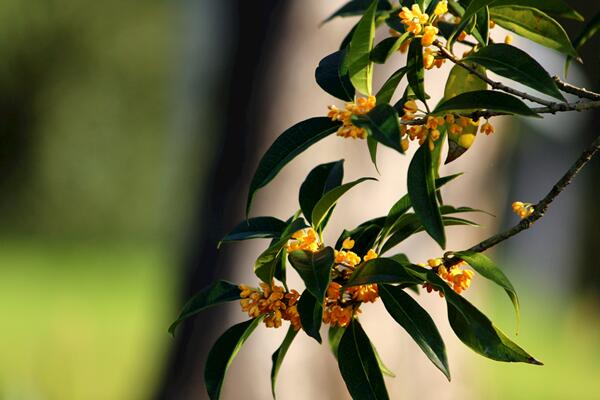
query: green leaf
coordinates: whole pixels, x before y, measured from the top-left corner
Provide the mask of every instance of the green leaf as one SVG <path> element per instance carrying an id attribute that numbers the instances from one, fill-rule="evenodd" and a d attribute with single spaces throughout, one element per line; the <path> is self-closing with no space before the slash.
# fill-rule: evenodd
<path id="1" fill-rule="evenodd" d="M 338 161 L 319 165 L 312 170 L 300 187 L 299 196 L 299 201 L 303 214 L 310 224 L 312 221 L 312 213 L 315 206 L 325 193 L 341 185 L 344 172 L 343 164 L 344 160 Z"/>
<path id="2" fill-rule="evenodd" d="M 345 4 L 326 19 L 322 22 L 324 23 L 328 22 L 333 19 L 337 17 L 347 17 L 360 15 L 364 14 L 368 7 L 372 4 L 372 0 L 353 0 Z M 392 7 L 388 0 L 379 0 L 377 6 L 377 11 L 380 12 L 384 11 L 388 11 L 392 9 Z"/>
<path id="3" fill-rule="evenodd" d="M 377 150 L 378 142 L 371 136 L 367 136 L 367 144 L 371 160 L 375 168 L 378 172 L 377 161 Z"/>
<path id="4" fill-rule="evenodd" d="M 307 334 L 309 336 L 315 339 L 319 343 L 323 342 L 322 341 L 319 330 L 321 326 L 323 311 L 322 307 L 316 299 L 308 290 L 304 290 L 297 304 L 297 308 L 300 318 L 302 328 Z"/>
<path id="5" fill-rule="evenodd" d="M 376 63 L 381 64 L 385 64 L 389 57 L 396 53 L 404 41 L 409 37 L 410 33 L 408 32 L 399 37 L 388 37 L 383 40 L 374 47 L 370 54 L 370 60 Z"/>
<path id="6" fill-rule="evenodd" d="M 536 8 L 541 11 L 551 15 L 562 17 L 579 21 L 585 21 L 582 15 L 571 7 L 563 0 L 546 0 L 542 1 L 538 0 L 497 0 L 493 2 L 493 7 L 509 5 L 516 5 Z"/>
<path id="7" fill-rule="evenodd" d="M 482 313 L 474 306 L 461 296 L 457 294 L 438 276 L 430 270 L 416 266 L 408 266 L 407 270 L 436 287 L 444 293 L 447 304 L 449 321 L 452 328 L 461 341 L 477 353 L 493 360 L 508 362 L 523 362 L 538 365 L 542 364 L 513 342 Z"/>
<path id="8" fill-rule="evenodd" d="M 342 73 L 348 72 L 351 81 L 356 90 L 366 95 L 370 95 L 372 91 L 372 74 L 373 65 L 369 58 L 373 45 L 375 33 L 375 13 L 378 2 L 374 0 L 357 25 L 352 36 L 345 59 L 344 66 Z"/>
<path id="9" fill-rule="evenodd" d="M 518 296 L 512 284 L 504 273 L 493 261 L 483 254 L 470 251 L 464 251 L 460 252 L 454 252 L 455 256 L 463 260 L 482 276 L 490 280 L 505 289 L 506 292 L 514 306 L 518 325 L 520 318 L 520 310 Z"/>
<path id="10" fill-rule="evenodd" d="M 426 310 L 421 307 L 411 296 L 404 292 L 401 288 L 385 284 L 379 286 L 379 293 L 386 309 L 395 321 L 399 323 L 415 341 L 427 356 L 440 371 L 450 380 L 450 374 L 445 346 L 440 334 L 434 322 Z"/>
<path id="11" fill-rule="evenodd" d="M 333 53 L 327 56 L 320 61 L 318 66 L 315 71 L 315 78 L 317 83 L 323 90 L 331 95 L 344 101 L 353 101 L 355 92 L 354 88 L 347 73 L 342 74 L 342 65 L 345 54 L 344 49 Z"/>
<path id="12" fill-rule="evenodd" d="M 474 36 L 482 46 L 487 46 L 489 41 L 489 24 L 490 20 L 489 15 L 489 11 L 488 7 L 484 7 L 479 10 L 476 16 L 476 29 L 474 29 L 472 33 Z"/>
<path id="13" fill-rule="evenodd" d="M 178 317 L 171 325 L 168 330 L 171 335 L 174 335 L 175 329 L 181 322 L 207 308 L 216 305 L 223 303 L 241 299 L 240 294 L 240 290 L 238 286 L 230 282 L 221 280 L 215 282 L 201 290 L 190 299 L 183 307 Z"/>
<path id="14" fill-rule="evenodd" d="M 408 173 L 407 187 L 412 206 L 417 216 L 422 223 L 428 234 L 444 249 L 446 244 L 446 240 L 444 228 L 441 215 L 437 205 L 435 180 L 430 151 L 426 143 L 417 150 L 409 166 Z"/>
<path id="15" fill-rule="evenodd" d="M 265 216 L 263 217 L 257 217 L 249 219 L 240 223 L 219 242 L 218 247 L 220 247 L 222 243 L 227 242 L 258 238 L 274 238 L 279 236 L 286 226 L 286 223 L 274 217 Z"/>
<path id="16" fill-rule="evenodd" d="M 358 400 L 374 399 L 372 400 L 389 399 L 381 371 L 369 339 L 358 321 L 354 319 L 345 331 L 339 344 L 338 353 L 338 363 L 341 374 L 353 399 Z"/>
<path id="17" fill-rule="evenodd" d="M 319 304 L 322 304 L 330 279 L 330 274 L 334 259 L 334 251 L 330 246 L 316 252 L 300 250 L 294 251 L 289 254 L 289 260 L 291 264 L 298 273 L 304 282 L 307 289 L 317 300 Z"/>
<path id="18" fill-rule="evenodd" d="M 600 29 L 600 11 L 594 15 L 594 16 L 585 26 L 577 37 L 573 42 L 573 45 L 577 51 L 590 39 L 596 35 Z M 568 56 L 565 65 L 565 75 L 567 75 L 569 66 L 573 58 L 574 57 Z"/>
<path id="19" fill-rule="evenodd" d="M 361 264 L 353 273 L 343 287 L 347 287 L 377 283 L 419 283 L 412 275 L 407 272 L 404 265 L 393 259 L 380 257 L 368 261 Z"/>
<path id="20" fill-rule="evenodd" d="M 491 17 L 496 23 L 504 28 L 544 46 L 570 56 L 577 57 L 577 52 L 573 47 L 569 38 L 563 27 L 555 20 L 543 12 L 535 8 L 518 6 L 504 6 L 490 8 Z"/>
<path id="21" fill-rule="evenodd" d="M 222 386 L 225 375 L 229 366 L 247 339 L 262 319 L 262 317 L 258 317 L 235 325 L 228 329 L 215 343 L 209 353 L 207 359 L 204 372 L 205 384 L 209 398 L 213 400 L 219 399 Z"/>
<path id="22" fill-rule="evenodd" d="M 273 353 L 272 358 L 271 383 L 271 387 L 273 398 L 276 398 L 275 389 L 276 382 L 278 374 L 280 368 L 284 358 L 292 342 L 295 338 L 298 332 L 294 328 L 291 324 L 282 343 L 278 349 Z"/>
<path id="23" fill-rule="evenodd" d="M 409 84 L 409 86 L 413 91 L 417 98 L 423 102 L 425 102 L 427 96 L 425 92 L 424 83 L 423 51 L 422 45 L 420 40 L 412 40 L 409 46 L 407 58 L 407 77 Z"/>
<path id="24" fill-rule="evenodd" d="M 398 114 L 394 108 L 388 104 L 379 104 L 367 114 L 362 116 L 352 116 L 352 121 L 354 125 L 365 128 L 372 138 L 378 142 L 399 152 L 404 155 L 404 151 L 401 145 L 401 138 L 399 120 Z"/>
<path id="25" fill-rule="evenodd" d="M 385 364 L 381 358 L 376 348 L 375 347 L 371 341 L 371 346 L 379 367 L 382 374 L 390 377 L 394 377 L 396 376 L 393 371 L 390 370 Z"/>
<path id="26" fill-rule="evenodd" d="M 463 60 L 473 62 L 483 66 L 497 74 L 513 80 L 565 102 L 565 100 L 555 83 L 546 70 L 534 59 L 525 52 L 513 46 L 505 44 L 493 44 L 482 48 L 476 52 L 471 54 Z"/>
<path id="27" fill-rule="evenodd" d="M 338 356 L 338 351 L 339 343 L 346 329 L 345 327 L 341 327 L 337 325 L 331 325 L 328 331 L 328 340 L 330 348 L 336 360 L 337 360 Z"/>
<path id="28" fill-rule="evenodd" d="M 406 73 L 408 68 L 402 67 L 392 74 L 382 86 L 379 91 L 376 95 L 376 104 L 386 104 L 390 102 L 400 82 Z"/>
<path id="29" fill-rule="evenodd" d="M 367 180 L 377 180 L 374 178 L 362 178 L 345 184 L 328 191 L 317 203 L 314 207 L 312 213 L 312 223 L 313 227 L 320 227 L 327 213 L 347 191 L 351 189 L 358 184 Z"/>
<path id="30" fill-rule="evenodd" d="M 472 91 L 460 94 L 452 98 L 443 101 L 439 103 L 433 112 L 438 115 L 442 115 L 452 113 L 463 113 L 466 111 L 476 109 L 485 109 L 492 112 L 497 112 L 536 117 L 540 116 L 525 105 L 522 101 L 515 97 L 505 93 L 489 90 L 480 90 L 478 91 Z"/>
<path id="31" fill-rule="evenodd" d="M 340 123 L 332 121 L 326 117 L 314 117 L 294 125 L 279 136 L 263 156 L 258 166 L 251 183 L 247 199 L 246 214 L 249 214 L 253 198 L 257 190 L 263 187 L 271 181 L 283 167 L 297 155 L 301 153 L 313 144 L 333 133 L 338 129 Z"/>
<path id="32" fill-rule="evenodd" d="M 299 218 L 299 219 L 294 220 L 278 240 L 263 252 L 257 259 L 255 263 L 254 270 L 255 274 L 264 282 L 270 284 L 273 278 L 279 261 L 279 257 L 281 252 L 288 241 L 295 232 L 299 230 L 307 227 L 303 219 Z"/>
<path id="33" fill-rule="evenodd" d="M 381 231 L 381 227 L 375 224 L 366 225 L 360 226 L 351 231 L 344 230 L 338 239 L 335 248 L 341 249 L 344 239 L 350 237 L 356 242 L 352 250 L 359 255 L 365 255 L 369 250 L 374 248 L 374 244 L 377 237 Z"/>

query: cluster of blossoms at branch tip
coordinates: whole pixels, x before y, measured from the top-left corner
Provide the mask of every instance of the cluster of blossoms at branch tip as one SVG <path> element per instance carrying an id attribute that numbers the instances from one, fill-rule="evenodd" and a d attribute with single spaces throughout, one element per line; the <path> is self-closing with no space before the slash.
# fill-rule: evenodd
<path id="1" fill-rule="evenodd" d="M 352 274 L 361 262 L 361 258 L 351 250 L 354 246 L 354 242 L 351 238 L 346 238 L 343 243 L 341 251 L 335 251 L 335 259 L 332 274 L 333 281 L 328 286 L 324 303 L 323 322 L 333 326 L 337 325 L 341 327 L 348 326 L 354 315 L 360 312 L 359 308 L 361 303 L 376 301 L 379 295 L 377 284 L 372 284 L 357 286 L 353 286 L 342 290 L 342 282 L 346 281 Z M 372 259 L 377 258 L 377 254 L 374 250 L 370 249 L 366 255 L 362 258 L 365 262 Z"/>
<path id="2" fill-rule="evenodd" d="M 259 288 L 252 288 L 243 284 L 239 285 L 242 311 L 247 312 L 250 317 L 256 318 L 265 314 L 264 322 L 267 327 L 274 328 L 279 328 L 282 324 L 282 320 L 288 320 L 296 331 L 301 328 L 300 318 L 298 313 L 296 304 L 300 295 L 297 291 L 293 289 L 287 292 L 282 287 L 275 285 L 272 281 L 271 285 L 261 282 Z"/>
<path id="3" fill-rule="evenodd" d="M 512 203 L 512 208 L 513 212 L 519 216 L 522 219 L 526 218 L 533 214 L 534 210 L 534 209 L 533 205 L 529 203 L 525 203 L 518 201 Z"/>
<path id="4" fill-rule="evenodd" d="M 440 68 L 445 61 L 445 57 L 440 57 L 438 53 L 429 48 L 436 40 L 439 30 L 435 25 L 438 18 L 448 12 L 447 0 L 444 0 L 439 2 L 435 8 L 432 16 L 422 12 L 418 4 L 414 4 L 411 8 L 403 7 L 399 14 L 402 23 L 406 26 L 406 30 L 414 35 L 420 37 L 422 46 L 424 47 L 423 62 L 425 69 L 430 69 L 434 67 Z M 400 48 L 401 53 L 407 48 L 411 39 L 407 39 Z"/>
<path id="5" fill-rule="evenodd" d="M 438 258 L 428 260 L 428 266 L 439 276 L 451 286 L 454 291 L 459 294 L 470 287 L 472 279 L 474 275 L 474 271 L 466 269 L 460 267 L 467 264 L 463 261 L 448 268 L 444 264 L 442 259 Z M 440 296 L 443 297 L 444 293 L 429 283 L 425 283 L 423 286 L 429 294 L 433 291 L 438 291 Z"/>
<path id="6" fill-rule="evenodd" d="M 322 245 L 319 241 L 318 236 L 316 232 L 313 228 L 308 228 L 297 231 L 293 234 L 291 239 L 288 242 L 286 246 L 287 251 L 290 252 L 297 250 L 306 250 L 314 252 L 318 251 Z"/>
<path id="7" fill-rule="evenodd" d="M 366 114 L 374 108 L 376 104 L 376 100 L 375 96 L 369 96 L 356 99 L 356 102 L 347 102 L 344 110 L 340 110 L 334 105 L 329 106 L 329 111 L 327 116 L 333 120 L 342 122 L 342 126 L 337 130 L 337 135 L 345 138 L 362 139 L 366 139 L 366 131 L 362 128 L 354 125 L 351 119 L 353 115 L 361 116 Z"/>

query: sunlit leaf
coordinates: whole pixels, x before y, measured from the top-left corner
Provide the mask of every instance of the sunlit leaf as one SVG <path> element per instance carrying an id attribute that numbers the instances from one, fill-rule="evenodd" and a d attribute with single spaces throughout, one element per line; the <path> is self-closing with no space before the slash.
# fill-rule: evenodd
<path id="1" fill-rule="evenodd" d="M 328 331 L 328 339 L 329 345 L 333 355 L 337 361 L 339 343 L 344 333 L 346 328 L 338 325 L 331 325 Z"/>
<path id="2" fill-rule="evenodd" d="M 351 81 L 356 90 L 366 95 L 370 95 L 372 91 L 372 80 L 373 66 L 369 57 L 372 49 L 375 33 L 375 13 L 378 2 L 375 0 L 367 10 L 357 25 L 353 33 L 343 65 L 342 73 L 348 72 Z"/>

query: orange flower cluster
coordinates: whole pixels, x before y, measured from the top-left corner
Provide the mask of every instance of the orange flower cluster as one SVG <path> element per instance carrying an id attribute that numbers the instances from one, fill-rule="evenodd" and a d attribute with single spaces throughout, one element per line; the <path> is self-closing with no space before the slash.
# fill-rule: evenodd
<path id="1" fill-rule="evenodd" d="M 342 291 L 342 284 L 334 281 L 328 287 L 324 304 L 323 322 L 333 325 L 337 325 L 344 327 L 348 325 L 352 319 L 353 315 L 360 312 L 359 308 L 361 303 L 376 301 L 379 296 L 378 291 L 378 285 L 372 284 L 351 287 Z M 354 241 L 348 238 L 343 241 L 342 250 L 335 252 L 335 259 L 334 274 L 343 281 L 348 279 L 361 262 L 361 257 L 351 251 L 354 245 Z M 377 257 L 377 253 L 371 249 L 362 259 L 366 261 Z"/>
<path id="2" fill-rule="evenodd" d="M 286 246 L 287 251 L 290 252 L 297 250 L 307 250 L 313 252 L 315 252 L 319 250 L 322 244 L 319 241 L 318 236 L 316 232 L 313 228 L 307 228 L 298 231 L 293 234 L 291 239 L 288 242 Z"/>
<path id="3" fill-rule="evenodd" d="M 366 132 L 363 128 L 353 125 L 351 118 L 354 115 L 365 115 L 374 108 L 376 104 L 376 100 L 375 96 L 370 96 L 356 99 L 356 102 L 347 102 L 344 110 L 340 110 L 334 105 L 329 106 L 329 113 L 326 115 L 334 121 L 339 121 L 343 123 L 341 127 L 337 130 L 337 135 L 345 138 L 362 139 L 366 139 Z"/>
<path id="4" fill-rule="evenodd" d="M 512 203 L 512 210 L 522 219 L 526 218 L 533 214 L 534 210 L 534 208 L 532 204 L 528 203 L 523 203 L 518 201 Z"/>
<path id="5" fill-rule="evenodd" d="M 475 271 L 463 269 L 460 267 L 467 264 L 463 261 L 448 268 L 445 267 L 442 259 L 428 259 L 428 264 L 436 273 L 439 276 L 449 284 L 455 292 L 459 294 L 470 287 L 472 279 Z M 428 292 L 438 291 L 441 298 L 444 296 L 443 292 L 434 287 L 430 283 L 425 283 L 423 286 Z"/>
<path id="6" fill-rule="evenodd" d="M 279 328 L 282 324 L 282 320 L 288 320 L 296 331 L 301 328 L 300 318 L 298 313 L 296 304 L 300 295 L 296 290 L 285 292 L 283 287 L 277 286 L 272 283 L 271 286 L 261 281 L 260 288 L 252 288 L 243 284 L 239 286 L 241 299 L 240 302 L 242 311 L 247 312 L 250 317 L 255 318 L 265 314 L 264 322 L 267 327 L 274 328 Z"/>

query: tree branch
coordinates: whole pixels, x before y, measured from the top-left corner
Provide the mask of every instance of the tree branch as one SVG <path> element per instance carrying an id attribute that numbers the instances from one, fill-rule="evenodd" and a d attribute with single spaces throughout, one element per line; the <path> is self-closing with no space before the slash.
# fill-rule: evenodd
<path id="1" fill-rule="evenodd" d="M 593 92 L 584 88 L 578 87 L 563 81 L 557 76 L 553 76 L 553 79 L 561 91 L 575 95 L 581 98 L 585 98 L 597 101 L 600 100 L 600 93 Z"/>
<path id="2" fill-rule="evenodd" d="M 528 217 L 523 219 L 517 224 L 511 228 L 501 233 L 494 235 L 487 239 L 469 248 L 467 251 L 482 252 L 490 248 L 531 227 L 535 221 L 543 217 L 549 206 L 562 191 L 571 183 L 573 179 L 581 170 L 593 157 L 597 153 L 600 151 L 600 135 L 592 143 L 579 157 L 576 161 L 554 186 L 543 199 L 533 206 L 535 211 Z M 446 260 L 454 260 L 450 258 L 451 252 L 444 256 Z"/>

